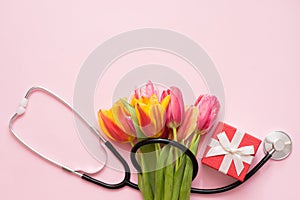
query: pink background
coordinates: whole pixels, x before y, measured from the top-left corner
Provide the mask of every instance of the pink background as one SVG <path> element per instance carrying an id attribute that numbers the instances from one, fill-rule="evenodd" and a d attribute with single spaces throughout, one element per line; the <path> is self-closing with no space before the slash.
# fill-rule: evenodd
<path id="1" fill-rule="evenodd" d="M 89 184 L 50 165 L 23 148 L 8 131 L 8 121 L 26 90 L 33 85 L 42 85 L 51 89 L 71 102 L 76 78 L 82 64 L 89 54 L 100 44 L 113 36 L 122 32 L 144 27 L 165 28 L 187 35 L 203 47 L 214 62 L 222 78 L 226 95 L 226 106 L 225 121 L 261 138 L 273 130 L 284 130 L 293 138 L 293 153 L 286 160 L 279 162 L 271 161 L 252 179 L 240 188 L 223 194 L 209 195 L 192 195 L 191 199 L 286 199 L 295 199 L 298 187 L 299 175 L 298 143 L 300 130 L 299 126 L 300 96 L 299 80 L 300 34 L 300 2 L 295 0 L 269 0 L 245 2 L 237 1 L 192 1 L 187 3 L 178 1 L 111 1 L 107 2 L 91 1 L 11 1 L 0 1 L 0 72 L 1 76 L 0 85 L 2 96 L 0 111 L 0 172 L 0 199 L 7 199 L 117 199 L 122 198 L 141 199 L 140 193 L 128 187 L 118 190 L 109 190 Z M 100 165 L 88 156 L 76 136 L 71 115 L 44 95 L 34 95 L 31 109 L 23 120 L 19 121 L 15 128 L 31 134 L 22 134 L 30 143 L 39 146 L 45 152 L 73 166 L 94 170 Z M 193 184 L 202 187 L 214 187 L 234 181 L 202 166 L 200 170 L 201 175 Z M 118 180 L 118 173 L 112 170 L 107 170 L 97 176 L 107 180 Z M 263 156 L 261 147 L 254 163 Z M 54 140 L 56 136 L 62 140 Z"/>

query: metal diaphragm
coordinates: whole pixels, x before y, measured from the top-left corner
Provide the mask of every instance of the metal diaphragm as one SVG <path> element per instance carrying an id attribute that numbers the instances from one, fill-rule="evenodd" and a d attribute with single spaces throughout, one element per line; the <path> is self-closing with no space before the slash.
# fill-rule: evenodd
<path id="1" fill-rule="evenodd" d="M 267 135 L 267 136 L 264 141 L 264 151 L 265 153 L 274 151 L 271 158 L 274 160 L 281 160 L 287 157 L 290 153 L 292 149 L 292 141 L 290 137 L 284 132 L 280 131 L 274 131 Z"/>

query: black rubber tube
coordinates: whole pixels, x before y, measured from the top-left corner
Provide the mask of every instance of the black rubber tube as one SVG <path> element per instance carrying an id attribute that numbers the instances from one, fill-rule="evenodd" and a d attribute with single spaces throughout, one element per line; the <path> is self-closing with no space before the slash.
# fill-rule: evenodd
<path id="1" fill-rule="evenodd" d="M 125 160 L 118 152 L 108 140 L 105 144 L 108 149 L 112 152 L 121 163 L 123 166 L 125 171 L 124 173 L 124 177 L 122 181 L 118 183 L 112 184 L 108 183 L 104 183 L 104 182 L 93 178 L 85 174 L 84 174 L 80 177 L 85 180 L 100 186 L 110 189 L 116 189 L 121 188 L 127 185 L 127 186 L 131 186 L 129 187 L 139 190 L 138 185 L 130 181 L 130 175 L 131 177 L 130 169 L 127 162 Z"/>
<path id="2" fill-rule="evenodd" d="M 138 185 L 130 181 L 130 169 L 127 163 L 124 158 L 120 155 L 110 142 L 106 142 L 105 144 L 109 150 L 113 153 L 122 164 L 124 168 L 125 172 L 123 180 L 119 183 L 113 184 L 105 183 L 99 180 L 93 178 L 85 174 L 83 174 L 81 178 L 85 180 L 100 186 L 110 189 L 116 189 L 121 188 L 127 185 L 130 187 L 139 190 Z M 137 170 L 141 173 L 141 169 L 136 159 L 135 155 L 138 149 L 145 145 L 157 143 L 169 144 L 178 148 L 188 155 L 191 160 L 193 164 L 193 180 L 196 176 L 198 171 L 198 163 L 195 157 L 191 151 L 183 145 L 180 144 L 174 141 L 169 140 L 165 139 L 158 138 L 156 139 L 147 139 L 142 141 L 138 143 L 132 148 L 130 156 L 132 163 Z M 237 181 L 233 183 L 223 187 L 211 189 L 207 189 L 191 188 L 191 193 L 204 194 L 211 194 L 222 193 L 233 189 L 239 186 L 244 183 L 252 177 L 273 155 L 268 152 L 263 159 L 249 172 L 247 174 L 243 182 Z"/>
<path id="3" fill-rule="evenodd" d="M 239 186 L 244 183 L 248 180 L 269 160 L 272 156 L 272 154 L 268 153 L 267 153 L 263 159 L 249 172 L 247 173 L 243 182 L 239 181 L 237 181 L 229 185 L 223 187 L 211 189 L 205 189 L 191 188 L 191 192 L 193 193 L 204 194 L 213 194 L 225 192 L 233 189 Z"/>
<path id="4" fill-rule="evenodd" d="M 131 150 L 130 158 L 133 165 L 139 173 L 143 173 L 142 172 L 141 168 L 136 159 L 136 157 L 135 155 L 138 149 L 139 149 L 143 146 L 150 144 L 157 143 L 168 144 L 180 149 L 182 151 L 189 157 L 192 162 L 193 166 L 193 175 L 192 179 L 195 180 L 193 179 L 197 176 L 198 170 L 198 163 L 195 156 L 194 155 L 188 148 L 181 144 L 177 142 L 171 140 L 159 138 L 150 138 L 141 141 L 134 145 L 134 146 Z"/>

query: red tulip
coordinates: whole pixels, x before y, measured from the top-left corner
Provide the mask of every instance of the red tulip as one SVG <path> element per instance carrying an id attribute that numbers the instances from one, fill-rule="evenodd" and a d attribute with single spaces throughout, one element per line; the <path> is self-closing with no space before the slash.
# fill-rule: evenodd
<path id="1" fill-rule="evenodd" d="M 130 142 L 134 140 L 136 132 L 130 115 L 128 111 L 124 105 L 121 101 L 122 100 L 118 100 L 112 107 L 110 110 L 99 110 L 98 114 L 98 118 L 99 124 L 103 132 L 111 139 L 120 142 Z"/>

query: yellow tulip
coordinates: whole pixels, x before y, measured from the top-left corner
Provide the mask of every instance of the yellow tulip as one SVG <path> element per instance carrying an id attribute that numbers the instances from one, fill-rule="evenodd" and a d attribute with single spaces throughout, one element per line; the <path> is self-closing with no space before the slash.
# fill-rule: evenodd
<path id="1" fill-rule="evenodd" d="M 160 102 L 156 94 L 152 94 L 149 98 L 142 96 L 138 98 L 135 96 L 132 97 L 131 104 L 135 109 L 137 118 L 141 130 L 146 137 L 160 137 L 163 133 L 165 127 L 166 117 L 166 109 L 168 105 L 170 100 L 170 96 L 168 95 L 164 97 Z"/>

